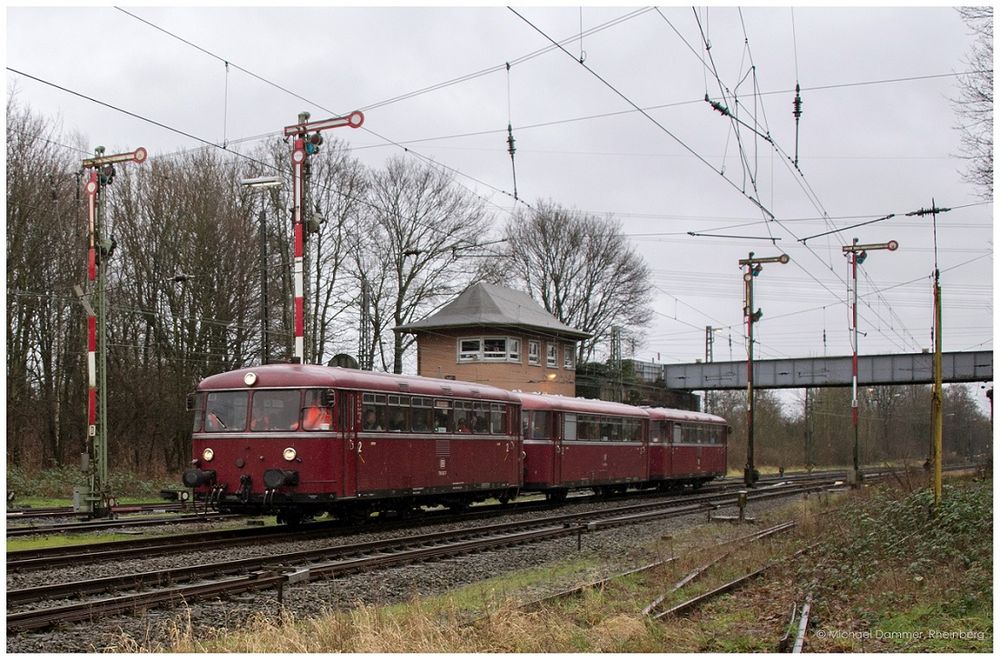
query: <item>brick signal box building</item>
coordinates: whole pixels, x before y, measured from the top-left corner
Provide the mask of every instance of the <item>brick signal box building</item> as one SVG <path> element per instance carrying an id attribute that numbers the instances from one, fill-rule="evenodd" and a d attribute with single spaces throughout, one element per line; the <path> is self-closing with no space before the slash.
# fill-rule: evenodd
<path id="1" fill-rule="evenodd" d="M 395 329 L 416 335 L 418 354 L 418 373 L 423 376 L 479 382 L 507 389 L 575 396 L 575 369 L 577 341 L 587 338 L 589 334 L 564 325 L 524 293 L 492 284 L 478 283 L 469 287 L 453 301 L 431 316 Z"/>

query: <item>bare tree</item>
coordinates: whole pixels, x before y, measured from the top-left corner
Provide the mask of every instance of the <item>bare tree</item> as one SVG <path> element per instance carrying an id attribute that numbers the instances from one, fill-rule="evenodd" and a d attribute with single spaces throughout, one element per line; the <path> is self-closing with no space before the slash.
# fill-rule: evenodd
<path id="1" fill-rule="evenodd" d="M 451 177 L 436 168 L 397 158 L 389 161 L 385 167 L 372 173 L 370 178 L 367 217 L 360 227 L 354 252 L 354 269 L 359 284 L 363 276 L 370 289 L 373 353 L 377 353 L 383 369 L 402 373 L 404 355 L 414 342 L 413 336 L 393 330 L 398 326 L 417 320 L 437 309 L 469 284 L 475 267 L 467 260 L 480 254 L 482 238 L 488 233 L 490 218 L 482 201 L 455 184 Z"/>
<path id="2" fill-rule="evenodd" d="M 610 338 L 612 326 L 621 326 L 626 336 L 636 337 L 650 321 L 652 292 L 651 271 L 640 255 L 629 244 L 618 222 L 611 218 L 604 219 L 564 209 L 552 203 L 539 203 L 534 212 L 517 214 L 505 227 L 506 255 L 495 272 L 505 274 L 498 280 L 525 290 L 547 310 L 566 325 L 590 333 L 593 337 L 579 343 L 578 361 L 582 363 L 591 359 L 598 346 Z"/>
<path id="3" fill-rule="evenodd" d="M 961 123 L 957 128 L 960 132 L 963 155 L 969 162 L 964 174 L 965 179 L 980 189 L 980 195 L 987 200 L 992 200 L 993 192 L 993 8 L 989 6 L 977 7 L 961 7 L 957 10 L 975 38 L 965 60 L 969 72 L 959 77 L 959 96 L 953 102 Z"/>
<path id="4" fill-rule="evenodd" d="M 259 279 L 256 221 L 240 189 L 236 166 L 209 153 L 197 152 L 171 160 L 153 160 L 145 167 L 122 168 L 108 192 L 109 229 L 119 244 L 109 263 L 109 388 L 109 449 L 118 460 L 140 466 L 149 463 L 149 456 L 162 456 L 159 465 L 177 467 L 187 453 L 190 429 L 182 401 L 202 377 L 249 364 L 258 357 Z"/>
<path id="5" fill-rule="evenodd" d="M 83 318 L 72 293 L 72 285 L 82 281 L 84 270 L 84 225 L 76 202 L 78 153 L 62 145 L 56 126 L 17 104 L 13 92 L 7 98 L 6 256 L 7 294 L 7 458 L 24 464 L 49 465 L 83 449 L 85 384 L 83 370 L 84 341 Z"/>

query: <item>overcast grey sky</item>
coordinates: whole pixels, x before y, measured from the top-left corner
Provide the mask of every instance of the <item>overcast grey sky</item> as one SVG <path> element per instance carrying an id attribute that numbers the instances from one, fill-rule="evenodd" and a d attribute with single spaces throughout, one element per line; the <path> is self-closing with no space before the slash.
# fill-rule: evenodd
<path id="1" fill-rule="evenodd" d="M 956 116 L 951 101 L 972 39 L 954 8 L 745 8 L 513 7 L 451 8 L 125 8 L 106 8 L 7 8 L 7 67 L 212 142 L 249 150 L 248 138 L 275 134 L 308 109 L 314 120 L 363 109 L 365 129 L 333 131 L 372 167 L 408 148 L 460 173 L 455 180 L 492 202 L 499 228 L 515 205 L 505 126 L 514 125 L 518 194 L 528 204 L 547 198 L 568 207 L 616 217 L 655 271 L 656 317 L 635 358 L 685 363 L 704 356 L 705 325 L 716 326 L 715 360 L 744 359 L 740 257 L 790 254 L 790 265 L 766 265 L 755 286 L 756 303 L 765 313 L 757 328 L 760 358 L 849 354 L 845 243 L 899 241 L 900 251 L 872 253 L 862 267 L 861 353 L 909 352 L 931 347 L 931 218 L 900 217 L 802 243 L 795 239 L 936 204 L 956 209 L 938 217 L 938 257 L 942 272 L 945 350 L 992 349 L 992 211 L 961 178 Z M 145 145 L 154 159 L 204 143 L 7 70 L 8 89 L 37 113 L 59 119 L 65 132 L 118 152 Z M 740 119 L 771 135 L 780 152 L 744 126 L 735 134 L 732 123 L 703 100 L 723 101 L 720 86 L 739 95 Z M 798 174 L 789 162 L 796 148 L 792 104 L 796 80 L 803 86 Z M 691 236 L 687 232 L 773 237 L 778 241 Z M 467 80 L 389 103 L 402 95 L 476 73 Z M 777 218 L 766 223 L 752 196 Z M 545 35 L 566 45 L 525 59 L 552 44 Z M 648 111 L 639 114 L 621 95 Z"/>

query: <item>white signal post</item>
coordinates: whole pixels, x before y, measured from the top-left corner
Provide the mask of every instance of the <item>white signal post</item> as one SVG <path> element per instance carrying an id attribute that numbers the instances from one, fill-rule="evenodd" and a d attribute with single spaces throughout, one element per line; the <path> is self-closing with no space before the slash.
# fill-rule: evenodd
<path id="1" fill-rule="evenodd" d="M 774 263 L 787 264 L 791 259 L 786 253 L 776 257 L 754 257 L 754 253 L 750 252 L 748 258 L 739 260 L 739 265 L 746 268 L 743 278 L 744 282 L 744 314 L 747 326 L 747 461 L 744 472 L 744 482 L 747 487 L 752 487 L 758 478 L 757 472 L 754 466 L 754 410 L 753 369 L 753 332 L 754 324 L 760 320 L 762 313 L 760 309 L 753 311 L 753 282 L 757 275 L 761 272 L 763 263 Z"/>
<path id="2" fill-rule="evenodd" d="M 314 122 L 308 122 L 310 116 L 308 112 L 300 113 L 298 123 L 284 128 L 284 137 L 294 137 L 292 156 L 293 178 L 293 223 L 294 245 L 293 275 L 294 283 L 294 335 L 295 339 L 294 356 L 300 364 L 305 362 L 304 321 L 304 257 L 305 235 L 303 212 L 306 202 L 306 180 L 308 172 L 308 156 L 316 152 L 323 141 L 320 131 L 346 126 L 353 128 L 360 128 L 365 120 L 362 111 L 354 111 L 348 115 Z"/>
<path id="3" fill-rule="evenodd" d="M 856 236 L 850 245 L 842 246 L 843 253 L 848 256 L 851 273 L 849 284 L 852 301 L 850 324 L 852 348 L 852 403 L 853 449 L 853 464 L 852 471 L 849 476 L 849 483 L 855 488 L 859 487 L 862 477 L 859 462 L 859 410 L 858 387 L 858 359 L 857 266 L 865 260 L 868 250 L 882 250 L 895 251 L 898 247 L 898 242 L 894 240 L 885 243 L 859 244 Z"/>
<path id="4" fill-rule="evenodd" d="M 109 515 L 113 504 L 108 477 L 107 440 L 107 380 L 106 305 L 105 289 L 107 261 L 113 252 L 114 241 L 101 237 L 105 220 L 105 197 L 101 191 L 114 180 L 114 164 L 126 162 L 143 163 L 148 157 L 147 149 L 140 147 L 133 152 L 104 156 L 104 146 L 95 148 L 95 158 L 82 160 L 82 168 L 91 170 L 85 188 L 88 210 L 88 290 L 96 299 L 96 312 L 89 302 L 89 295 L 81 296 L 87 315 L 88 358 L 88 412 L 87 445 L 85 471 L 88 475 L 88 490 L 76 503 L 78 508 L 94 516 Z"/>

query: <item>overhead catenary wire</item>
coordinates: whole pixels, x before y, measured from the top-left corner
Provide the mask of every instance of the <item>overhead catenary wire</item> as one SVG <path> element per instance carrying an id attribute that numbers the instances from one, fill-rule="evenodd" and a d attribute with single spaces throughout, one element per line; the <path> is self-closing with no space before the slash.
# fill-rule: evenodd
<path id="1" fill-rule="evenodd" d="M 579 64 L 651 122 L 693 155 L 706 166 L 718 174 L 731 186 L 747 198 L 764 212 L 773 216 L 759 200 L 755 199 L 742 190 L 732 181 L 726 177 L 702 156 L 633 101 L 586 64 Z M 564 53 L 575 60 L 572 55 L 543 31 L 514 9 L 508 6 L 509 10 L 520 18 L 532 28 L 559 48 Z"/>

